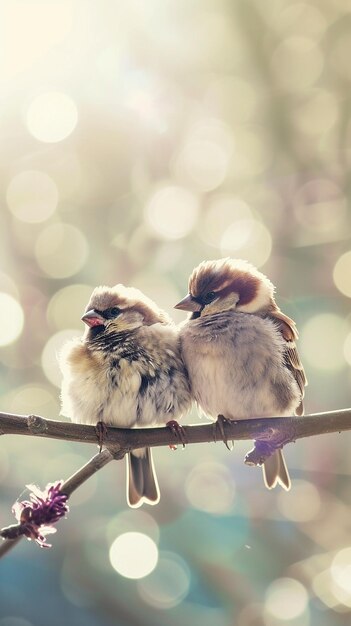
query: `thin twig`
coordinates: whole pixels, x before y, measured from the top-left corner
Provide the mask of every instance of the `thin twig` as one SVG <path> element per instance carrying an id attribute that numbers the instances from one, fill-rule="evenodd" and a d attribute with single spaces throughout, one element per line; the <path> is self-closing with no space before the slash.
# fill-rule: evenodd
<path id="1" fill-rule="evenodd" d="M 98 471 L 108 463 L 113 460 L 114 457 L 109 450 L 105 449 L 100 453 L 96 454 L 92 459 L 75 473 L 64 482 L 60 491 L 70 497 L 73 492 L 85 482 L 95 473 Z"/>
<path id="2" fill-rule="evenodd" d="M 91 477 L 94 474 L 116 457 L 108 450 L 106 449 L 97 454 L 87 463 L 76 472 L 63 483 L 60 492 L 70 497 L 72 493 Z M 0 545 L 0 558 L 4 556 L 7 552 L 17 545 L 23 536 L 21 524 L 10 526 L 13 538 L 4 540 Z M 8 533 L 8 529 L 4 529 Z"/>
<path id="3" fill-rule="evenodd" d="M 22 537 L 22 536 L 23 535 L 19 536 L 14 539 L 9 539 L 3 540 L 0 544 L 0 558 L 2 558 L 8 552 L 12 549 L 21 541 Z"/>

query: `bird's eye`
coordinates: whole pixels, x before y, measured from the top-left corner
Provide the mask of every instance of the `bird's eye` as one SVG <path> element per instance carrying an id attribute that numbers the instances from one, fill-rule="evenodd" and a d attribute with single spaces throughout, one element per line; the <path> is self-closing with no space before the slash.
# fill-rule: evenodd
<path id="1" fill-rule="evenodd" d="M 120 314 L 121 310 L 120 308 L 116 307 L 111 307 L 105 312 L 105 316 L 109 319 L 117 317 Z"/>
<path id="2" fill-rule="evenodd" d="M 208 304 L 212 302 L 216 297 L 216 293 L 213 291 L 209 292 L 203 297 L 203 300 L 204 304 Z"/>

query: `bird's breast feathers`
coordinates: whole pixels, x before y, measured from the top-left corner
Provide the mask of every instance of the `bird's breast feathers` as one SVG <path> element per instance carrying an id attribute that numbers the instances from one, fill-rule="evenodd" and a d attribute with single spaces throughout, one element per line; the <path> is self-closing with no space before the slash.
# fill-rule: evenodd
<path id="1" fill-rule="evenodd" d="M 179 340 L 174 328 L 155 323 L 155 328 L 151 327 L 144 328 L 130 340 L 118 343 L 116 339 L 111 344 L 111 350 L 106 346 L 90 344 L 76 339 L 67 345 L 60 358 L 61 368 L 63 372 L 62 397 L 62 413 L 77 422 L 95 424 L 99 419 L 109 424 L 121 427 L 146 426 L 167 421 L 180 416 L 188 410 L 191 402 L 189 385 L 180 354 Z"/>
<path id="2" fill-rule="evenodd" d="M 299 401 L 300 395 L 296 382 L 284 364 L 284 353 L 286 346 L 273 321 L 257 315 L 228 311 L 223 313 L 190 321 L 181 330 L 182 349 L 189 373 L 193 394 L 203 411 L 214 418 L 220 413 L 231 419 L 292 414 Z"/>

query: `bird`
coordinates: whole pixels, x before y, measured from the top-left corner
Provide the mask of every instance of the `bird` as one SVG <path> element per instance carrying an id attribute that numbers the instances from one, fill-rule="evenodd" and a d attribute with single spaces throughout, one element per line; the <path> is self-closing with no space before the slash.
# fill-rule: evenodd
<path id="1" fill-rule="evenodd" d="M 188 319 L 182 323 L 180 330 L 182 354 L 188 373 L 194 398 L 203 413 L 213 419 L 220 415 L 229 420 L 237 420 L 264 417 L 302 415 L 304 411 L 303 400 L 307 379 L 296 348 L 298 334 L 295 322 L 280 310 L 275 300 L 275 287 L 267 277 L 249 262 L 239 259 L 224 258 L 201 262 L 192 272 L 189 279 L 189 293 L 174 308 L 190 312 Z M 290 490 L 291 482 L 281 449 L 277 448 L 262 466 L 265 485 L 270 489 L 279 484 L 286 490 Z"/>
<path id="2" fill-rule="evenodd" d="M 100 286 L 94 289 L 82 318 L 86 326 L 83 336 L 67 342 L 58 358 L 63 376 L 61 390 L 61 413 L 76 423 L 96 425 L 105 428 L 109 426 L 129 428 L 172 424 L 190 409 L 192 399 L 187 372 L 181 357 L 179 331 L 168 315 L 138 289 L 118 284 L 112 287 Z M 127 502 L 135 509 L 145 502 L 149 504 L 158 504 L 160 493 L 150 448 L 132 450 L 127 456 Z"/>

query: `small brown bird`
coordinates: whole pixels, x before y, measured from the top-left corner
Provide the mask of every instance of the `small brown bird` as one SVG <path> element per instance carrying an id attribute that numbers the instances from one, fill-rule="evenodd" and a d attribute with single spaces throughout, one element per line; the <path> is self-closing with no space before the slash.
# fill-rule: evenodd
<path id="1" fill-rule="evenodd" d="M 233 420 L 275 416 L 303 415 L 304 389 L 307 381 L 295 344 L 298 335 L 294 321 L 280 310 L 274 299 L 274 286 L 267 277 L 246 261 L 226 259 L 203 262 L 193 270 L 189 280 L 189 293 L 175 308 L 193 312 L 181 329 L 182 354 L 189 374 L 194 398 L 205 413 L 213 418 L 220 415 Z M 286 489 L 290 489 L 290 480 L 282 452 L 279 448 L 265 462 L 263 468 L 265 484 L 269 489 L 279 483 Z"/>
<path id="2" fill-rule="evenodd" d="M 177 328 L 165 312 L 138 290 L 119 284 L 112 288 L 101 286 L 94 290 L 81 320 L 88 326 L 82 338 L 69 342 L 63 350 L 60 361 L 63 377 L 61 397 L 62 401 L 62 413 L 76 422 L 95 425 L 101 422 L 107 425 L 129 428 L 162 425 L 181 416 L 189 410 L 192 401 L 187 373 L 181 357 L 179 334 Z M 137 507 L 143 503 L 156 504 L 159 500 L 159 490 L 150 448 L 145 448 L 128 453 L 127 472 L 127 498 L 130 506 Z"/>

